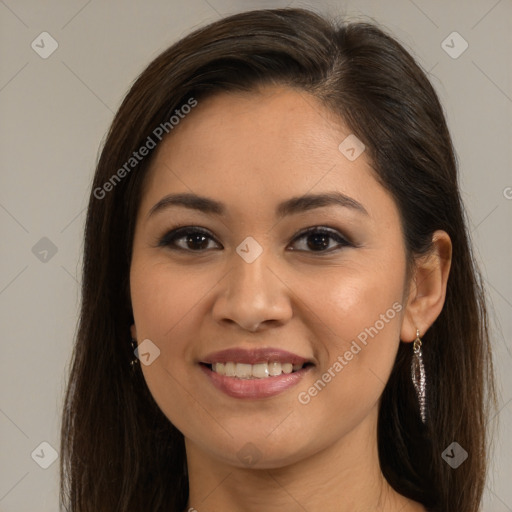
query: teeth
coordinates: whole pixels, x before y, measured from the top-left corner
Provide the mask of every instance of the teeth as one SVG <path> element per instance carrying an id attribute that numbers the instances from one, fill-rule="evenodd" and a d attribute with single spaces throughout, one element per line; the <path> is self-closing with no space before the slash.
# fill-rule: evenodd
<path id="1" fill-rule="evenodd" d="M 281 362 L 272 362 L 268 364 L 269 368 L 269 374 L 272 376 L 277 376 L 281 374 L 282 372 Z"/>
<path id="2" fill-rule="evenodd" d="M 235 372 L 235 376 L 243 379 L 250 378 L 252 374 L 252 365 L 250 364 L 237 363 L 236 366 Z"/>
<path id="3" fill-rule="evenodd" d="M 285 363 L 281 365 L 282 367 L 282 372 L 286 374 L 292 373 L 293 367 L 294 366 L 290 363 Z"/>
<path id="4" fill-rule="evenodd" d="M 225 375 L 229 377 L 234 377 L 235 375 L 235 363 L 233 362 L 228 362 L 224 364 Z M 221 365 L 224 363 L 217 363 L 217 365 Z M 216 367 L 215 371 L 217 369 Z"/>
<path id="5" fill-rule="evenodd" d="M 259 364 L 250 365 L 248 366 L 252 366 L 252 376 L 258 378 L 265 378 L 269 376 L 269 368 L 267 363 L 257 363 Z"/>
<path id="6" fill-rule="evenodd" d="M 221 363 L 212 363 L 212 371 L 221 375 L 243 379 L 248 379 L 255 378 L 259 379 L 266 378 L 270 376 L 278 376 L 282 374 L 288 374 L 300 370 L 303 366 L 302 364 L 282 363 L 273 361 L 269 363 L 265 362 L 252 365 L 248 364 L 231 362 Z"/>

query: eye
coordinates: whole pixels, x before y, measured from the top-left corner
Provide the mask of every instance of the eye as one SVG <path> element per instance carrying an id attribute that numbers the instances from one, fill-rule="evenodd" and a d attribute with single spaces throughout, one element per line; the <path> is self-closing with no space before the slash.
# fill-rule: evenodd
<path id="1" fill-rule="evenodd" d="M 311 227 L 304 231 L 293 240 L 295 241 L 305 239 L 307 244 L 302 244 L 302 248 L 297 249 L 301 251 L 312 252 L 331 252 L 336 249 L 336 245 L 339 247 L 354 246 L 340 234 L 334 230 L 323 227 Z M 333 246 L 335 247 L 330 246 L 330 241 L 334 241 L 338 243 Z"/>
<path id="2" fill-rule="evenodd" d="M 201 252 L 207 249 L 209 242 L 214 240 L 212 236 L 206 231 L 200 228 L 188 227 L 184 227 L 173 230 L 169 232 L 159 241 L 158 246 L 165 247 L 169 247 L 172 249 L 189 251 L 194 252 Z M 179 241 L 183 241 L 181 245 L 178 244 Z"/>
<path id="3" fill-rule="evenodd" d="M 218 244 L 210 233 L 202 228 L 190 227 L 191 226 L 174 229 L 165 234 L 158 242 L 158 247 L 168 247 L 174 250 L 180 250 L 192 252 L 202 252 L 214 248 L 210 243 Z M 298 235 L 292 242 L 296 245 L 300 247 L 290 249 L 308 252 L 331 252 L 337 248 L 354 245 L 335 230 L 319 226 L 309 228 Z M 296 243 L 304 239 L 306 243 L 298 244 Z M 334 241 L 334 246 L 330 243 Z"/>

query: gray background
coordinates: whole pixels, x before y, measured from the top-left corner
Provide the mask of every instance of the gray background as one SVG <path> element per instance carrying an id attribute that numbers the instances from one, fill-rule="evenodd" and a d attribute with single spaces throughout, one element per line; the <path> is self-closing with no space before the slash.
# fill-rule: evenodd
<path id="1" fill-rule="evenodd" d="M 238 11 L 269 7 L 310 6 L 321 12 L 346 15 L 351 19 L 374 20 L 388 28 L 416 57 L 427 71 L 443 102 L 458 155 L 463 197 L 466 203 L 476 256 L 481 264 L 490 299 L 495 359 L 501 393 L 498 417 L 500 425 L 486 492 L 484 511 L 512 511 L 511 458 L 512 397 L 511 346 L 512 288 L 510 268 L 512 249 L 512 122 L 511 52 L 512 48 L 512 0 L 428 0 L 287 2 L 216 0 L 159 1 L 66 0 L 41 2 L 0 0 L 0 100 L 2 112 L 0 127 L 0 220 L 2 237 L 0 279 L 1 342 L 0 375 L 0 512 L 57 511 L 58 459 L 45 470 L 38 464 L 51 462 L 50 448 L 39 444 L 46 441 L 58 451 L 61 407 L 78 312 L 83 224 L 88 194 L 99 149 L 114 113 L 132 81 L 157 54 L 192 29 Z M 40 33 L 47 32 L 58 42 L 58 49 L 45 60 L 30 46 L 34 40 L 39 52 L 51 50 L 50 39 Z M 470 46 L 456 59 L 444 51 L 460 52 L 463 42 L 456 36 L 441 44 L 455 30 Z"/>

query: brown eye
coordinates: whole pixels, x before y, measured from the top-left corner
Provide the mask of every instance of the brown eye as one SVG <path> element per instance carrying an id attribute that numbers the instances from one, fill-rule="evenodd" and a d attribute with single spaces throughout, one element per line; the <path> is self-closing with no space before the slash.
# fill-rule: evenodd
<path id="1" fill-rule="evenodd" d="M 160 239 L 157 245 L 161 247 L 167 247 L 173 250 L 180 250 L 192 252 L 204 252 L 213 248 L 210 244 L 212 242 L 221 248 L 210 233 L 200 228 L 188 227 L 182 227 L 170 231 Z M 342 236 L 341 234 L 334 230 L 316 227 L 312 227 L 303 232 L 294 239 L 294 245 L 297 245 L 297 240 L 305 240 L 305 244 L 302 243 L 300 248 L 291 249 L 305 252 L 312 252 L 321 253 L 331 252 L 339 248 L 353 245 Z"/>
<path id="2" fill-rule="evenodd" d="M 349 246 L 353 246 L 347 240 L 336 231 L 323 228 L 314 227 L 307 230 L 294 239 L 295 241 L 305 239 L 307 243 L 303 244 L 301 249 L 292 249 L 309 252 L 330 252 L 340 247 Z M 337 243 L 333 246 L 331 245 L 332 241 Z"/>
<path id="3" fill-rule="evenodd" d="M 209 242 L 214 240 L 212 236 L 207 232 L 201 229 L 195 228 L 179 228 L 168 233 L 160 240 L 158 245 L 168 247 L 172 249 L 182 250 L 194 252 L 200 252 L 209 249 Z"/>

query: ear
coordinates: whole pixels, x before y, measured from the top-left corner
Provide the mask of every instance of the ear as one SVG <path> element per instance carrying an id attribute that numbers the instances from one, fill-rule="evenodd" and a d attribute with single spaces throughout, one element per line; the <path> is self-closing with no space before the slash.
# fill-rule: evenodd
<path id="1" fill-rule="evenodd" d="M 131 334 L 132 339 L 137 340 L 137 333 L 136 329 L 135 324 L 132 324 L 130 328 Z"/>
<path id="2" fill-rule="evenodd" d="M 416 329 L 420 330 L 420 337 L 424 334 L 440 314 L 444 304 L 449 273 L 451 265 L 452 251 L 452 245 L 450 237 L 445 231 L 437 230 L 432 237 L 432 249 L 428 254 L 416 258 L 409 285 L 409 291 L 401 331 L 401 341 L 410 342 L 416 338 Z"/>

